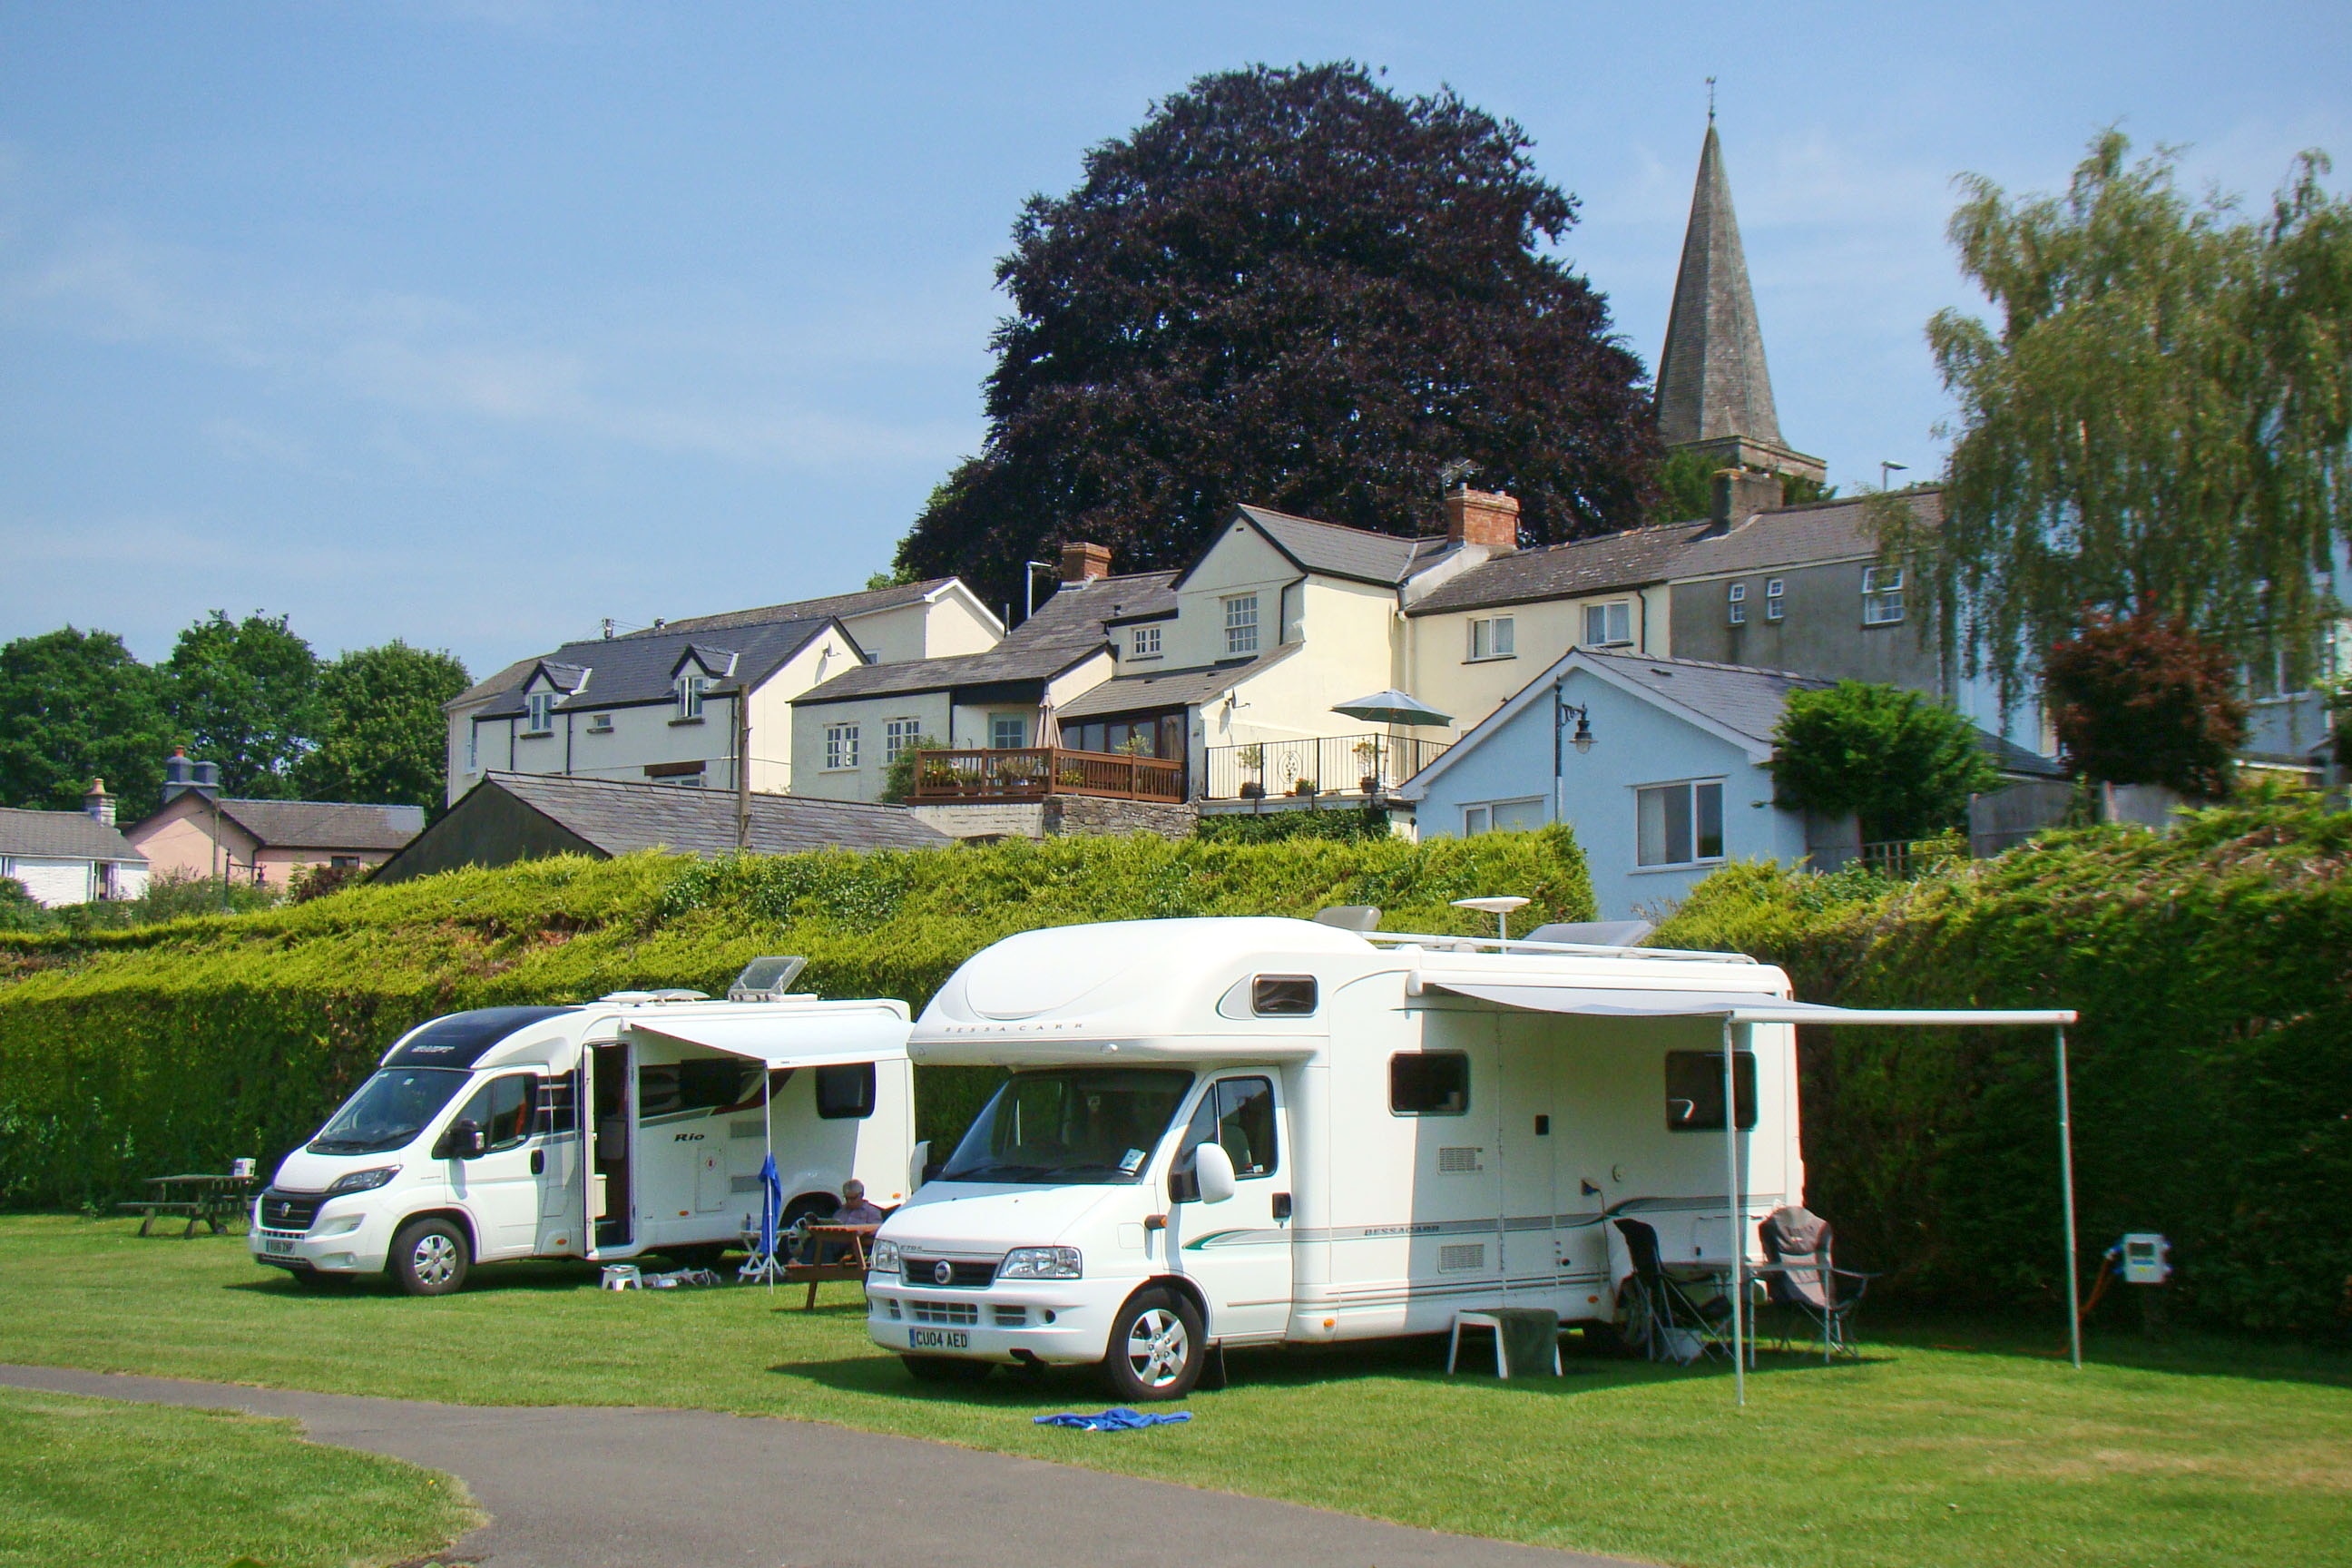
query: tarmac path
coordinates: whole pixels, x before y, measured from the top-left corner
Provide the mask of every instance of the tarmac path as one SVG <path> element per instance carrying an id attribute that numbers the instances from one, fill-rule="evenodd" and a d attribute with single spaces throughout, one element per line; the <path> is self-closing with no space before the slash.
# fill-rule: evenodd
<path id="1" fill-rule="evenodd" d="M 1631 1568 L 1627 1562 L 1417 1530 L 1315 1509 L 809 1422 L 656 1408 L 465 1406 L 308 1393 L 0 1363 L 0 1385 L 121 1400 L 231 1409 L 300 1420 L 311 1440 L 394 1457 L 460 1477 L 492 1519 L 437 1561 L 522 1568 Z M 1150 1441 L 1146 1432 L 1093 1436 L 1092 1442 Z"/>

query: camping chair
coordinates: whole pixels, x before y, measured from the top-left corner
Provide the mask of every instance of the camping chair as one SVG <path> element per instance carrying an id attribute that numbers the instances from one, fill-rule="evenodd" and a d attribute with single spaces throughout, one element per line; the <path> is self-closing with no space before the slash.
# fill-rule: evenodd
<path id="1" fill-rule="evenodd" d="M 1782 1347 L 1790 1347 L 1791 1326 L 1803 1324 L 1809 1339 L 1818 1331 L 1825 1363 L 1838 1354 L 1857 1355 L 1850 1322 L 1873 1275 L 1834 1268 L 1832 1258 L 1832 1230 L 1829 1223 L 1801 1207 L 1787 1206 L 1776 1209 L 1759 1224 L 1759 1236 L 1769 1264 L 1761 1271 Z M 1850 1292 L 1840 1289 L 1841 1279 L 1853 1282 Z"/>
<path id="2" fill-rule="evenodd" d="M 1727 1302 L 1718 1300 L 1699 1304 L 1666 1273 L 1654 1229 L 1643 1221 L 1620 1217 L 1611 1222 L 1609 1233 L 1612 1278 L 1622 1279 L 1619 1294 L 1626 1341 L 1641 1347 L 1651 1360 L 1689 1363 L 1708 1353 L 1728 1354 Z"/>

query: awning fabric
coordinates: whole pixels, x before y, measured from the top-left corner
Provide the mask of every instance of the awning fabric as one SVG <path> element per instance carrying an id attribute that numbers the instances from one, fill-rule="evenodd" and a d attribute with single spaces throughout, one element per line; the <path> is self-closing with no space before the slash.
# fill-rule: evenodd
<path id="1" fill-rule="evenodd" d="M 736 1016 L 701 1019 L 666 1015 L 657 1022 L 629 1022 L 627 1027 L 638 1034 L 764 1061 L 772 1067 L 818 1067 L 904 1058 L 912 1024 L 877 1008 L 835 1013 L 779 1009 L 774 1017 Z"/>
<path id="2" fill-rule="evenodd" d="M 1431 988 L 1521 1011 L 1620 1018 L 1706 1017 L 1738 1023 L 1782 1023 L 1830 1026 L 1935 1026 L 2056 1025 L 2074 1022 L 2076 1014 L 2066 1010 L 1890 1010 L 1853 1009 L 1781 999 L 1759 993 L 1522 985 L 1432 978 L 1427 984 Z"/>

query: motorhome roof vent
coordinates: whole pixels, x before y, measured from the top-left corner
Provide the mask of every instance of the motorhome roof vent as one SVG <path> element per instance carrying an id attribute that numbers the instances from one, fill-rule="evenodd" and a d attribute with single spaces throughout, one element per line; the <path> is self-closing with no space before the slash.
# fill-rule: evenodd
<path id="1" fill-rule="evenodd" d="M 1379 907 L 1367 905 L 1340 905 L 1327 907 L 1318 911 L 1312 918 L 1314 923 L 1360 932 L 1370 932 L 1378 929 L 1381 912 Z"/>
<path id="2" fill-rule="evenodd" d="M 790 985 L 806 965 L 806 957 L 794 955 L 767 955 L 753 959 L 730 985 L 727 995 L 730 1002 L 767 1001 L 782 1000 L 788 994 Z"/>
<path id="3" fill-rule="evenodd" d="M 708 994 L 699 991 L 683 988 L 667 988 L 657 990 L 632 990 L 614 992 L 599 998 L 599 1002 L 625 1005 L 661 1002 L 708 1001 Z"/>

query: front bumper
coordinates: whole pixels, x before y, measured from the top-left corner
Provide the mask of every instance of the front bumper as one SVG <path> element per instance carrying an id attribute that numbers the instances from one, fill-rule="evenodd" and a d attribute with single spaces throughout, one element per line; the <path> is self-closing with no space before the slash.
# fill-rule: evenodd
<path id="1" fill-rule="evenodd" d="M 1052 1364 L 1089 1365 L 1104 1359 L 1113 1318 L 1140 1280 L 1100 1279 L 1001 1282 L 978 1290 L 916 1286 L 891 1276 L 874 1275 L 866 1282 L 868 1335 L 876 1345 L 893 1352 L 1004 1363 L 1032 1361 Z"/>
<path id="2" fill-rule="evenodd" d="M 266 1228 L 260 1222 L 257 1205 L 248 1232 L 248 1251 L 257 1263 L 290 1270 L 355 1274 L 383 1271 L 387 1260 L 391 1226 L 382 1215 L 348 1205 L 339 1212 L 334 1200 L 322 1206 L 309 1230 L 299 1232 Z"/>

